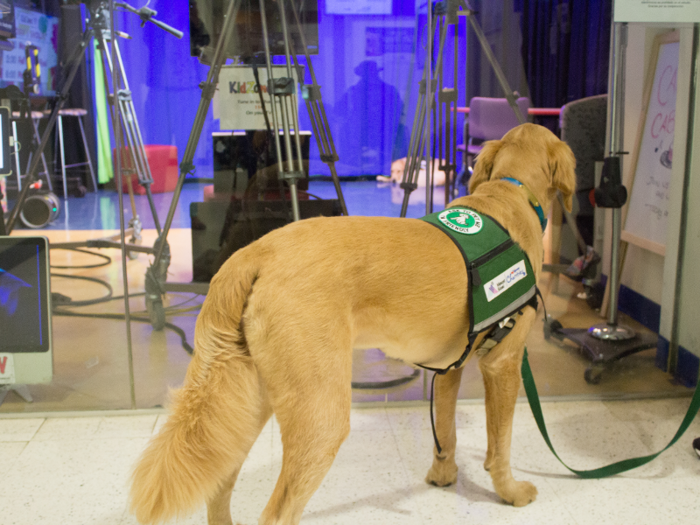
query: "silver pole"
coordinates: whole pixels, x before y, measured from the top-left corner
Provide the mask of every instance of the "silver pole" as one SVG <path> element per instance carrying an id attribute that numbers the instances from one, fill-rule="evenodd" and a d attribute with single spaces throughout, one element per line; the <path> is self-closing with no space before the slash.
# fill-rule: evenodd
<path id="1" fill-rule="evenodd" d="M 620 156 L 620 171 L 622 174 L 622 164 L 623 158 L 620 154 L 622 147 L 622 139 L 624 132 L 624 123 L 623 119 L 624 109 L 624 89 L 627 37 L 627 24 L 620 24 L 617 29 L 618 39 L 615 73 L 616 81 L 613 93 L 616 100 L 613 106 L 613 113 L 611 125 L 611 155 Z M 608 323 L 612 326 L 616 326 L 618 318 L 618 305 L 620 248 L 622 221 L 622 215 L 621 208 L 613 208 L 612 213 L 612 262 L 610 272 L 610 300 L 608 316 Z"/>
<path id="2" fill-rule="evenodd" d="M 432 213 L 432 194 L 431 190 L 432 186 L 432 122 L 434 102 L 432 61 L 433 35 L 433 17 L 432 0 L 429 0 L 427 4 L 427 18 L 428 24 L 426 58 L 427 75 L 429 82 L 426 87 L 427 91 L 426 104 L 426 128 L 425 153 L 424 157 L 426 161 L 426 215 Z M 418 170 L 421 168 L 419 164 Z"/>
<path id="3" fill-rule="evenodd" d="M 125 318 L 127 335 L 127 351 L 130 393 L 131 408 L 136 409 L 136 403 L 131 326 L 127 268 L 127 257 L 123 193 L 121 165 L 121 145 L 120 112 L 119 104 L 115 101 L 113 115 L 113 124 L 116 154 L 115 163 L 119 205 L 121 256 L 124 297 Z M 116 42 L 114 12 L 114 0 L 109 0 L 110 24 L 110 51 L 113 64 L 116 59 Z M 119 81 L 117 69 L 113 67 L 112 72 L 113 86 L 117 86 Z"/>
<path id="4" fill-rule="evenodd" d="M 609 78 L 609 87 L 610 99 L 608 117 L 609 134 L 607 139 L 608 153 L 610 157 L 618 157 L 620 162 L 620 169 L 622 173 L 622 144 L 623 130 L 625 75 L 627 36 L 627 23 L 616 24 L 613 20 L 611 35 L 611 61 L 613 70 Z M 589 330 L 589 334 L 598 339 L 613 341 L 620 341 L 630 339 L 635 336 L 635 332 L 630 328 L 618 325 L 618 302 L 620 263 L 620 249 L 622 218 L 621 208 L 612 208 L 612 230 L 611 263 L 609 281 L 610 287 L 608 320 L 607 324 L 592 326 Z"/>

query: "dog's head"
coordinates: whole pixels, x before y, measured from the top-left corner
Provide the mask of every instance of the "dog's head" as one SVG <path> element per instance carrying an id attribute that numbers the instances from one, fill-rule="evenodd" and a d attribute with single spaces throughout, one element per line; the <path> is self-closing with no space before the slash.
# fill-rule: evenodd
<path id="1" fill-rule="evenodd" d="M 569 146 L 558 138 L 549 130 L 542 126 L 526 123 L 511 130 L 500 140 L 486 142 L 482 150 L 478 155 L 469 186 L 470 193 L 474 193 L 477 187 L 482 183 L 504 177 L 512 177 L 520 181 L 532 191 L 547 210 L 557 192 L 561 190 L 567 210 L 571 211 L 573 194 L 575 190 L 575 158 Z"/>

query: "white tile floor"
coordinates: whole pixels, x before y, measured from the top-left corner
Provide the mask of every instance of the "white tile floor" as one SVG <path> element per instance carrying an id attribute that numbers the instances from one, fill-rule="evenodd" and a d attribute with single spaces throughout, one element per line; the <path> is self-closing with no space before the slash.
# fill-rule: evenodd
<path id="1" fill-rule="evenodd" d="M 511 458 L 516 478 L 532 481 L 539 489 L 538 501 L 519 510 L 501 503 L 493 491 L 489 475 L 482 468 L 486 445 L 484 408 L 478 404 L 458 405 L 458 483 L 442 490 L 422 482 L 431 462 L 432 438 L 427 407 L 355 409 L 352 414 L 352 431 L 325 480 L 307 507 L 301 523 L 348 525 L 367 524 L 548 524 L 697 524 L 700 520 L 700 461 L 691 448 L 692 438 L 700 436 L 700 419 L 695 420 L 689 432 L 672 449 L 642 468 L 605 480 L 581 480 L 568 473 L 550 453 L 537 429 L 527 404 L 517 405 Z M 128 472 L 149 438 L 163 422 L 165 415 L 123 415 L 107 417 L 0 419 L 0 524 L 5 525 L 63 524 L 136 525 L 126 510 Z M 588 469 L 629 457 L 644 455 L 660 450 L 672 438 L 689 404 L 689 398 L 639 401 L 544 403 L 543 408 L 553 442 L 560 456 L 574 468 Z M 273 488 L 282 461 L 278 427 L 272 420 L 257 442 L 240 475 L 232 503 L 233 522 L 249 525 L 255 524 Z M 176 521 L 180 525 L 206 524 L 204 507 L 194 515 Z"/>

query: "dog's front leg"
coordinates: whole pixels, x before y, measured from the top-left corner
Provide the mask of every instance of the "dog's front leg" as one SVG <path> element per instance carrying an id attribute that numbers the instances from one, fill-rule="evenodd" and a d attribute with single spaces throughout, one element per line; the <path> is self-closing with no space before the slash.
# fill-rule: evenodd
<path id="1" fill-rule="evenodd" d="M 439 454 L 435 446 L 433 463 L 426 477 L 426 482 L 438 486 L 447 486 L 456 482 L 457 476 L 457 468 L 455 460 L 456 438 L 455 413 L 457 399 L 463 368 L 452 369 L 443 375 L 438 375 L 435 382 L 436 428 L 436 433 L 442 450 Z"/>
<path id="2" fill-rule="evenodd" d="M 535 500 L 538 490 L 529 482 L 519 482 L 513 479 L 510 462 L 510 454 L 514 411 L 520 385 L 520 373 L 525 337 L 529 331 L 535 314 L 533 309 L 528 308 L 520 319 L 511 333 L 488 354 L 479 361 L 479 366 L 483 376 L 486 394 L 485 398 L 487 422 L 488 446 L 485 468 L 490 471 L 495 490 L 503 500 L 516 506 L 523 506 Z"/>

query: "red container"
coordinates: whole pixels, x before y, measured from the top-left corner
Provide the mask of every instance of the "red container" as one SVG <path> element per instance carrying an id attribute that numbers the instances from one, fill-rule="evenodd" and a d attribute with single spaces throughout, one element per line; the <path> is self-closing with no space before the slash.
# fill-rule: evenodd
<path id="1" fill-rule="evenodd" d="M 164 145 L 145 145 L 146 156 L 149 164 L 153 181 L 151 185 L 151 193 L 157 193 L 170 192 L 175 190 L 179 174 L 177 146 Z M 132 166 L 132 159 L 128 148 L 122 148 L 122 163 L 124 176 L 130 172 L 135 174 L 131 176 L 133 188 L 135 194 L 144 195 L 146 192 L 144 187 L 139 184 L 135 171 L 131 170 Z M 128 192 L 126 177 L 124 177 L 123 186 L 123 191 Z M 113 150 L 113 154 L 117 153 Z"/>

